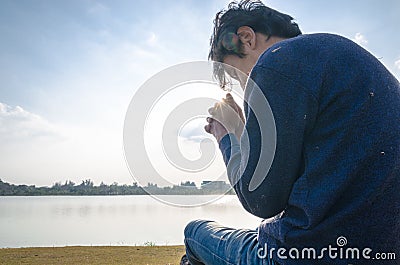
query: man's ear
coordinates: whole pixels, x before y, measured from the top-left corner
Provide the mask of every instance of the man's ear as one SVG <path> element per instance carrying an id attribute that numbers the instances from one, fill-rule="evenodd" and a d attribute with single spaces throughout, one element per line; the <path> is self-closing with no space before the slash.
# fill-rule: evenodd
<path id="1" fill-rule="evenodd" d="M 254 31 L 251 27 L 247 26 L 242 26 L 238 28 L 237 33 L 243 45 L 244 51 L 247 49 L 251 49 L 251 50 L 255 49 L 256 45 L 256 35 Z"/>

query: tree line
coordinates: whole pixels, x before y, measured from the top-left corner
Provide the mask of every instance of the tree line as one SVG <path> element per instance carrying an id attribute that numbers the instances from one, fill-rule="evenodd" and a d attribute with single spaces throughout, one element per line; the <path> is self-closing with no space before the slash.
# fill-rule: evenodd
<path id="1" fill-rule="evenodd" d="M 158 184 L 149 183 L 144 188 L 135 182 L 131 185 L 124 184 L 120 185 L 115 182 L 109 185 L 102 183 L 98 186 L 94 185 L 93 181 L 89 179 L 83 180 L 79 185 L 69 180 L 68 180 L 63 183 L 59 182 L 54 183 L 51 187 L 45 186 L 37 187 L 34 185 L 17 185 L 5 182 L 0 179 L 0 196 L 38 196 L 61 195 L 71 196 L 98 195 L 146 195 L 150 194 L 157 195 L 204 195 L 227 194 L 234 194 L 234 192 L 230 185 L 222 181 L 210 182 L 198 188 L 194 182 L 187 181 L 177 185 L 162 187 L 158 187 Z"/>

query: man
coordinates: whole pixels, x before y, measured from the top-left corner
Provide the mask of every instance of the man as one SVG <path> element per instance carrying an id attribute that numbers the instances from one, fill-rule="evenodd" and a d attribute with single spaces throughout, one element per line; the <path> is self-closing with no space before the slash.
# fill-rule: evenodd
<path id="1" fill-rule="evenodd" d="M 214 222 L 199 220 L 191 222 L 185 229 L 185 243 L 189 264 L 380 264 L 377 259 L 381 253 L 394 253 L 399 260 L 400 239 L 400 84 L 375 57 L 351 41 L 337 35 L 325 34 L 302 35 L 297 25 L 290 16 L 264 6 L 261 2 L 243 1 L 238 4 L 232 3 L 227 10 L 217 13 L 211 44 L 210 59 L 230 65 L 237 70 L 216 68 L 217 79 L 224 85 L 225 73 L 238 80 L 245 91 L 244 118 L 232 122 L 232 115 L 226 115 L 228 105 L 240 116 L 241 110 L 230 95 L 210 110 L 211 117 L 207 119 L 206 131 L 214 135 L 218 142 L 227 167 L 228 177 L 244 208 L 251 213 L 266 220 L 261 223 L 257 231 L 226 228 Z M 241 71 L 255 83 L 267 100 L 272 111 L 276 128 L 276 147 L 272 165 L 268 171 L 255 173 L 256 164 L 266 162 L 260 159 L 260 154 L 266 147 L 262 144 L 272 140 L 262 133 L 261 123 L 251 106 L 258 102 L 249 81 L 239 75 Z M 256 187 L 249 187 L 253 178 L 260 178 L 264 180 Z M 399 264 L 392 257 L 383 264 Z M 240 120 L 244 122 L 244 135 Z"/>

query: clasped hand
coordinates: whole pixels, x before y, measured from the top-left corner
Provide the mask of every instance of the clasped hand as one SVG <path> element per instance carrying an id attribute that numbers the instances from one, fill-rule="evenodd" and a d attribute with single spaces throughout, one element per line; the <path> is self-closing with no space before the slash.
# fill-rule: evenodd
<path id="1" fill-rule="evenodd" d="M 204 128 L 206 132 L 211 134 L 215 137 L 218 142 L 228 133 L 233 133 L 239 141 L 241 135 L 243 131 L 245 121 L 242 110 L 238 104 L 234 100 L 231 94 L 227 92 L 226 98 L 223 98 L 222 101 L 215 103 L 215 105 L 208 110 L 208 111 L 211 116 L 206 118 L 208 123 Z"/>

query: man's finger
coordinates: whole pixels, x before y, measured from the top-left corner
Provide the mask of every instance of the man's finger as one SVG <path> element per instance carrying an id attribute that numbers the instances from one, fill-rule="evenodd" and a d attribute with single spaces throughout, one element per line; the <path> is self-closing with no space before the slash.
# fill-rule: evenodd
<path id="1" fill-rule="evenodd" d="M 208 124 L 204 126 L 204 128 L 206 132 L 211 134 L 211 124 Z"/>
<path id="2" fill-rule="evenodd" d="M 231 106 L 232 107 L 233 107 L 237 106 L 237 104 L 231 94 L 228 93 L 225 99 L 223 99 L 223 103 L 224 102 Z"/>

